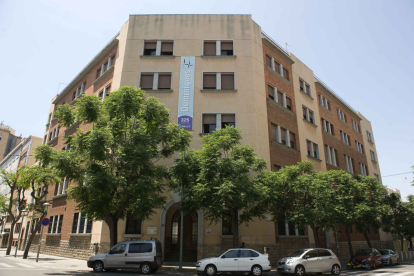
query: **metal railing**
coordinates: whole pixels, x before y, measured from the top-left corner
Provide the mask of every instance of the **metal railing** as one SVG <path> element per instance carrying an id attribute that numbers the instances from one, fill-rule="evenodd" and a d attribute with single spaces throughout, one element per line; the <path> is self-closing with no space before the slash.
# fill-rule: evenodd
<path id="1" fill-rule="evenodd" d="M 262 30 L 263 31 L 261 31 L 263 35 L 264 35 L 271 41 L 276 45 L 284 52 L 288 55 L 290 54 L 284 49 L 283 48 L 283 47 L 274 40 L 267 34 Z"/>
<path id="2" fill-rule="evenodd" d="M 313 76 L 323 85 L 333 94 L 339 99 L 350 109 L 355 113 L 356 113 L 356 110 L 343 99 L 328 86 L 319 78 L 315 75 Z"/>

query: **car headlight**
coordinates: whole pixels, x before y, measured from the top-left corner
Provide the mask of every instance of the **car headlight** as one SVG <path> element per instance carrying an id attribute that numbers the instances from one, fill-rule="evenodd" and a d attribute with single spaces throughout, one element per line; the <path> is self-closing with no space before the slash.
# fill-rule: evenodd
<path id="1" fill-rule="evenodd" d="M 294 263 L 294 260 L 290 259 L 291 260 L 287 260 L 286 264 L 289 264 Z"/>
<path id="2" fill-rule="evenodd" d="M 195 264 L 197 265 L 201 265 L 201 262 L 200 261 Z"/>

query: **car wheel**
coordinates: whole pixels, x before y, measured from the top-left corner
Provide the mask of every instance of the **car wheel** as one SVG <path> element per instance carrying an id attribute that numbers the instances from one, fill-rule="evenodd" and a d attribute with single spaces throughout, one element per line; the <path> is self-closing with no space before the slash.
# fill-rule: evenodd
<path id="1" fill-rule="evenodd" d="M 143 263 L 141 266 L 141 270 L 142 274 L 147 274 L 151 273 L 151 265 L 148 263 Z"/>
<path id="2" fill-rule="evenodd" d="M 260 276 L 262 273 L 262 268 L 260 266 L 256 265 L 257 266 L 253 266 L 251 271 L 252 275 L 256 276 Z"/>
<path id="3" fill-rule="evenodd" d="M 104 266 L 102 262 L 100 261 L 95 261 L 93 264 L 93 270 L 96 272 L 102 272 L 104 268 Z"/>
<path id="4" fill-rule="evenodd" d="M 305 268 L 303 266 L 299 265 L 295 268 L 295 275 L 300 276 L 306 275 L 305 274 Z"/>
<path id="5" fill-rule="evenodd" d="M 331 270 L 331 274 L 334 275 L 339 275 L 340 273 L 340 269 L 339 265 L 335 264 L 335 266 L 334 264 Z"/>
<path id="6" fill-rule="evenodd" d="M 216 273 L 216 267 L 213 265 L 208 265 L 205 269 L 205 273 L 210 276 L 215 275 Z"/>

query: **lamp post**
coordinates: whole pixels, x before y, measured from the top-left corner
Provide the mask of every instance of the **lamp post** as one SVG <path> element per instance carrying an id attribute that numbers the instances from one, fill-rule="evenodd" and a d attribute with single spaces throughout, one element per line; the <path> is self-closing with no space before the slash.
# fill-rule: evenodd
<path id="1" fill-rule="evenodd" d="M 179 271 L 182 272 L 182 266 L 183 248 L 183 225 L 184 215 L 183 204 L 182 204 L 184 200 L 184 188 L 182 184 L 181 186 L 181 199 L 180 222 L 180 245 L 179 264 Z M 183 160 L 185 163 L 185 151 L 184 149 L 183 156 Z"/>
<path id="2" fill-rule="evenodd" d="M 14 257 L 16 257 L 17 253 L 17 251 L 18 247 L 21 234 L 22 230 L 23 226 L 22 228 L 23 224 L 24 216 L 27 211 L 28 210 L 23 209 L 25 210 L 22 210 L 22 217 L 21 228 L 19 232 L 17 241 L 15 250 L 15 254 Z"/>
<path id="3" fill-rule="evenodd" d="M 36 262 L 38 262 L 39 255 L 41 243 L 43 231 L 43 227 L 44 227 L 42 223 L 41 230 L 39 241 L 37 253 Z M 42 205 L 46 207 L 44 214 L 44 215 L 47 213 L 47 209 L 49 205 L 50 207 L 50 203 L 46 202 Z M 41 221 L 40 222 L 41 224 Z"/>

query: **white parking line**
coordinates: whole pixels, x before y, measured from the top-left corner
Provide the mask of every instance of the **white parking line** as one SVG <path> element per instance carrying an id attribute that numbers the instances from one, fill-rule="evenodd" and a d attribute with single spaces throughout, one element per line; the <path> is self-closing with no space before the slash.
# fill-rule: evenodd
<path id="1" fill-rule="evenodd" d="M 36 268 L 33 266 L 22 263 L 18 263 L 16 264 L 27 268 Z"/>
<path id="2" fill-rule="evenodd" d="M 0 263 L 0 266 L 6 267 L 10 268 L 15 266 L 12 266 L 8 264 L 4 263 Z"/>
<path id="3" fill-rule="evenodd" d="M 405 273 L 400 273 L 397 275 L 402 276 L 412 274 L 414 273 L 414 272 L 403 272 Z"/>

